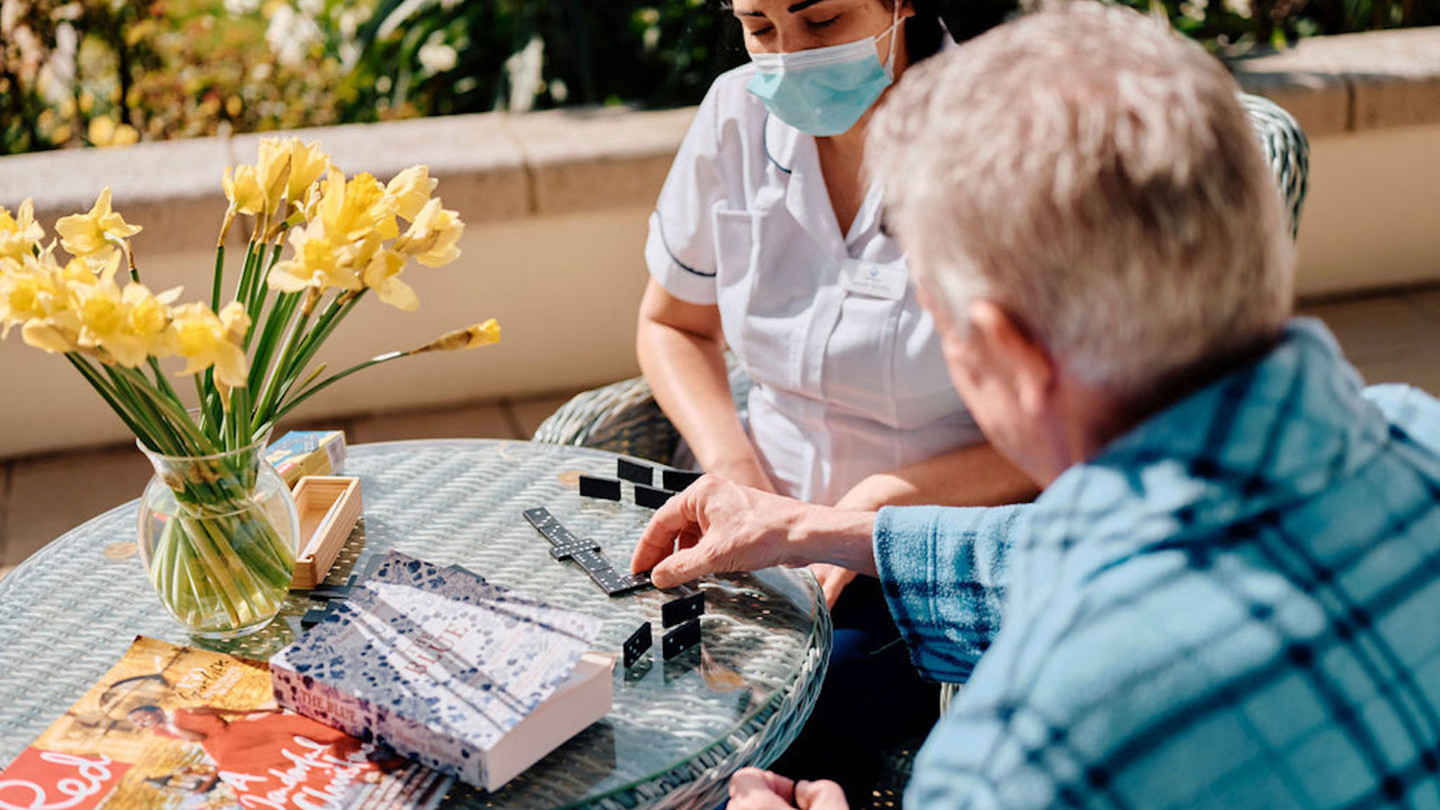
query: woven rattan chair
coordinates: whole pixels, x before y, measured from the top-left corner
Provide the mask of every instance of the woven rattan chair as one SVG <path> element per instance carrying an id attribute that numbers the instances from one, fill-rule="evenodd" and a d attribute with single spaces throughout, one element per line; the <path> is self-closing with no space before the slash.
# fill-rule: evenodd
<path id="1" fill-rule="evenodd" d="M 648 383 L 642 375 L 578 394 L 559 409 L 537 429 L 531 440 L 539 442 L 594 447 L 662 463 L 670 463 L 680 436 L 659 408 Z M 1297 230 L 1306 189 L 1308 169 L 1308 140 L 1292 116 L 1282 108 L 1264 97 L 1240 95 L 1289 210 L 1293 235 Z M 727 354 L 731 390 L 738 406 L 743 406 L 750 382 L 732 356 Z"/>

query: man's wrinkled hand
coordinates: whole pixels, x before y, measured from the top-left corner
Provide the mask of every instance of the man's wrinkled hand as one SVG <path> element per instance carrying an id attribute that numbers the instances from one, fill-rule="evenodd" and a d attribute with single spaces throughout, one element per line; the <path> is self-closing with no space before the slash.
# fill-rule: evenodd
<path id="1" fill-rule="evenodd" d="M 644 532 L 632 558 L 632 571 L 650 571 L 652 582 L 659 588 L 670 588 L 710 573 L 755 570 L 783 564 L 801 564 L 792 557 L 788 531 L 803 511 L 816 508 L 794 500 L 744 486 L 713 475 L 706 475 L 672 498 L 656 512 Z"/>

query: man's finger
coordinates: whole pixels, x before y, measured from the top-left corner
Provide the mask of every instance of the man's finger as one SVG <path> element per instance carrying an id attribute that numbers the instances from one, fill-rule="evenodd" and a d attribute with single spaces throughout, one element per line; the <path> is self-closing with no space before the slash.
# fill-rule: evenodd
<path id="1" fill-rule="evenodd" d="M 672 553 L 676 537 L 690 531 L 699 532 L 695 526 L 696 510 L 692 496 L 688 490 L 672 497 L 656 511 L 642 534 L 632 557 L 632 573 L 652 570 L 658 562 Z"/>
<path id="2" fill-rule="evenodd" d="M 705 550 L 698 546 L 693 548 L 681 550 L 663 560 L 651 570 L 651 582 L 659 589 L 672 588 L 718 570 L 713 564 Z"/>
<path id="3" fill-rule="evenodd" d="M 837 783 L 828 780 L 812 781 L 801 780 L 794 785 L 794 805 L 801 810 L 848 810 L 848 804 L 843 790 Z"/>

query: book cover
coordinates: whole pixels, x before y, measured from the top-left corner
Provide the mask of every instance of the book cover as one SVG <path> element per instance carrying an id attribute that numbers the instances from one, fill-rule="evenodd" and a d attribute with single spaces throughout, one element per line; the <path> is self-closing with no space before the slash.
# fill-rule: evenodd
<path id="1" fill-rule="evenodd" d="M 276 696 L 281 705 L 359 736 L 373 737 L 420 762 L 491 791 L 610 710 L 613 659 L 587 654 L 601 626 L 597 618 L 555 607 L 490 584 L 464 569 L 444 568 L 391 551 L 374 573 L 305 635 L 271 659 Z"/>
<path id="2" fill-rule="evenodd" d="M 265 664 L 138 636 L 123 658 L 0 774 L 0 808 L 43 808 L 127 810 L 131 808 L 430 808 L 437 805 L 451 785 L 451 778 L 408 761 L 374 743 L 366 743 L 306 717 L 281 710 L 273 700 L 270 672 Z"/>

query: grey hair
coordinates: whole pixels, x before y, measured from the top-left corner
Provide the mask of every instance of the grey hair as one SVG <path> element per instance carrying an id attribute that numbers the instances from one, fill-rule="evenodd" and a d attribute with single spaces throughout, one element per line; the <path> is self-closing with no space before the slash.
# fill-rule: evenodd
<path id="1" fill-rule="evenodd" d="M 1077 0 L 1020 18 L 910 70 L 875 115 L 867 136 L 867 170 L 882 187 L 888 219 L 908 251 L 912 273 L 961 329 L 971 300 L 983 296 L 1005 309 L 1079 379 L 1127 397 L 1154 396 L 1156 386 L 1193 368 L 1247 351 L 1278 334 L 1292 307 L 1293 254 L 1279 195 L 1236 94 L 1239 90 L 1219 62 L 1197 45 L 1133 11 Z"/>

